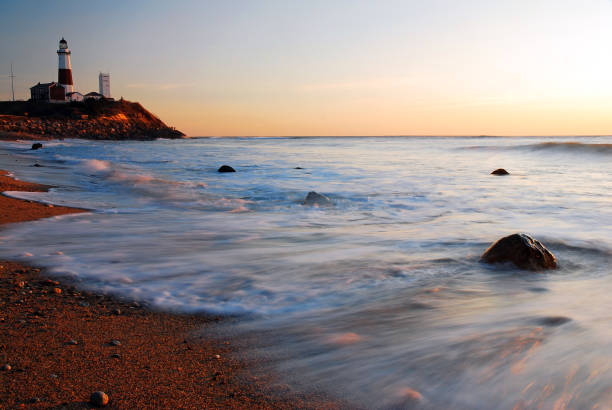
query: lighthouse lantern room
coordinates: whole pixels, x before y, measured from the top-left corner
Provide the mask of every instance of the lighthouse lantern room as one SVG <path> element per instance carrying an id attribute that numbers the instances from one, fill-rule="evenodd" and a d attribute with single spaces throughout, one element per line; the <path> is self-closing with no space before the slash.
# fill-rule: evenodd
<path id="1" fill-rule="evenodd" d="M 68 47 L 67 41 L 63 38 L 59 41 L 59 48 L 57 52 L 59 58 L 58 67 L 58 83 L 64 87 L 66 91 L 66 94 L 73 92 L 73 83 L 71 67 L 70 58 L 71 53 Z"/>

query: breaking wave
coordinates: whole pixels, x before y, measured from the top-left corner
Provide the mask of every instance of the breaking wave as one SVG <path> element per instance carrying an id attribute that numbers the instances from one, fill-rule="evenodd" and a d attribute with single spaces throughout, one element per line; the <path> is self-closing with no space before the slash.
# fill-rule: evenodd
<path id="1" fill-rule="evenodd" d="M 533 144 L 516 145 L 498 146 L 500 145 L 490 146 L 485 145 L 481 146 L 472 146 L 459 148 L 462 150 L 503 151 L 520 151 L 543 152 L 550 152 L 574 154 L 589 154 L 612 155 L 612 144 L 602 143 L 598 143 L 566 142 L 552 141 L 550 142 L 544 142 Z"/>

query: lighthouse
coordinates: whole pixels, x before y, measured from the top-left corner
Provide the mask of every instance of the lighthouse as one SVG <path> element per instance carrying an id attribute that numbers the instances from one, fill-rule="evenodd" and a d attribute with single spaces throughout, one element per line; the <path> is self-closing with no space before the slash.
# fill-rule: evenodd
<path id="1" fill-rule="evenodd" d="M 71 53 L 68 47 L 66 40 L 62 38 L 59 43 L 59 48 L 57 52 L 59 58 L 58 67 L 58 83 L 64 87 L 67 94 L 73 92 L 73 83 L 71 67 L 70 58 Z"/>

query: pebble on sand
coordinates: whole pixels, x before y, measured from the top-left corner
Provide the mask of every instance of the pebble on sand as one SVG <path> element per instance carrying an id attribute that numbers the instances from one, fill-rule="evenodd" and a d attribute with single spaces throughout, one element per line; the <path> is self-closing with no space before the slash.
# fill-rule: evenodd
<path id="1" fill-rule="evenodd" d="M 72 339 L 68 341 L 64 344 L 69 345 L 78 345 L 78 341 L 73 339 Z"/>
<path id="2" fill-rule="evenodd" d="M 98 407 L 102 407 L 106 406 L 109 402 L 109 398 L 107 394 L 101 391 L 97 391 L 93 393 L 92 393 L 90 397 L 90 403 L 95 406 Z"/>
<path id="3" fill-rule="evenodd" d="M 54 288 L 53 291 L 55 294 L 61 294 L 62 292 L 63 291 L 59 288 Z"/>
<path id="4" fill-rule="evenodd" d="M 121 342 L 118 340 L 112 340 L 108 343 L 112 346 L 121 346 Z"/>
<path id="5" fill-rule="evenodd" d="M 8 364 L 6 364 L 2 366 L 1 370 L 5 371 L 9 371 L 13 368 Z"/>
<path id="6" fill-rule="evenodd" d="M 117 315 L 121 315 L 122 312 L 121 311 L 119 308 L 114 309 L 112 310 L 112 314 Z"/>

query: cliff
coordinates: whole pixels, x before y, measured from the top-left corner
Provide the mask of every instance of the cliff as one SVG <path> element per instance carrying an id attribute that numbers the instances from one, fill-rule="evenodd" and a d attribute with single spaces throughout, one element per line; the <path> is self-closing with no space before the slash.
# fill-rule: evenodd
<path id="1" fill-rule="evenodd" d="M 85 102 L 74 102 L 63 104 L 25 101 L 11 102 L 0 102 L 0 139 L 41 139 L 74 138 L 105 140 L 150 140 L 158 138 L 181 138 L 185 135 L 177 130 L 164 124 L 161 120 L 137 103 L 124 100 L 115 101 L 97 100 L 89 100 Z"/>

